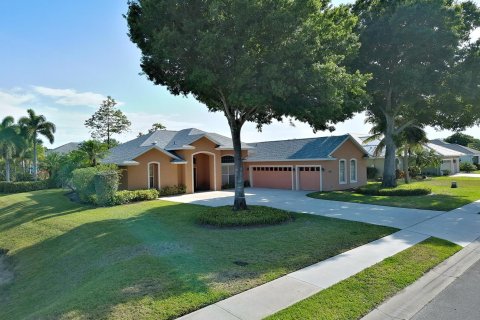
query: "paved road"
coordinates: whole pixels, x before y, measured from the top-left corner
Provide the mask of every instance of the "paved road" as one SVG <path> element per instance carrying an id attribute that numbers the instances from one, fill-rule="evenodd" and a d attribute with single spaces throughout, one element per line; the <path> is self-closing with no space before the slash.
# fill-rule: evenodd
<path id="1" fill-rule="evenodd" d="M 453 320 L 457 319 L 466 320 L 480 320 L 480 261 L 478 261 L 456 280 L 452 283 L 411 319 L 414 320 Z"/>

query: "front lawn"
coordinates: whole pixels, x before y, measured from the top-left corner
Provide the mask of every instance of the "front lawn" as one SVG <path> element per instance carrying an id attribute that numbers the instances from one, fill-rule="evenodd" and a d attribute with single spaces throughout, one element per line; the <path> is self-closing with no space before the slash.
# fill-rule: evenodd
<path id="1" fill-rule="evenodd" d="M 352 320 L 361 318 L 385 300 L 417 280 L 425 273 L 435 266 L 461 249 L 461 247 L 450 242 L 434 238 L 430 238 L 381 262 L 302 301 L 267 318 L 268 320 L 293 319 Z"/>
<path id="2" fill-rule="evenodd" d="M 0 319 L 48 318 L 171 319 L 306 266 L 392 233 L 396 229 L 303 214 L 294 214 L 294 221 L 275 226 L 225 229 L 200 226 L 196 221 L 198 216 L 208 208 L 159 200 L 109 208 L 94 208 L 70 202 L 59 189 L 0 196 L 0 247 L 9 250 L 6 260 L 7 268 L 14 272 L 14 280 L 10 284 L 0 286 Z"/>
<path id="3" fill-rule="evenodd" d="M 398 189 L 419 188 L 425 187 L 432 189 L 432 194 L 421 196 L 375 196 L 360 194 L 350 190 L 346 191 L 322 192 L 317 192 L 309 194 L 308 196 L 319 199 L 360 203 L 397 207 L 412 208 L 432 210 L 449 211 L 480 199 L 480 179 L 468 177 L 435 177 L 430 180 L 416 182 L 406 185 L 399 181 Z M 458 185 L 456 189 L 450 187 L 452 181 L 456 181 Z M 379 184 L 375 182 L 370 184 Z"/>

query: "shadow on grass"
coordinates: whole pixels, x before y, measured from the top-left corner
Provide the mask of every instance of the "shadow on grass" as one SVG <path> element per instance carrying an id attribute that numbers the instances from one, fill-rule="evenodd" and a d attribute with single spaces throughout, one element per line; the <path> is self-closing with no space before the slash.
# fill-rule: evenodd
<path id="1" fill-rule="evenodd" d="M 10 229 L 27 222 L 34 220 L 46 218 L 54 216 L 65 215 L 79 212 L 90 209 L 92 207 L 72 203 L 67 197 L 63 196 L 59 197 L 59 194 L 63 192 L 59 190 L 46 190 L 42 191 L 35 191 L 27 193 L 15 194 L 8 195 L 13 201 L 8 201 L 7 195 L 1 198 L 8 203 L 6 206 L 1 206 L 0 215 L 0 232 Z"/>
<path id="2" fill-rule="evenodd" d="M 90 209 L 70 202 L 58 192 L 27 195 L 38 204 L 10 210 L 11 226 L 31 220 L 41 228 L 51 228 L 49 217 L 62 217 L 54 221 L 59 235 L 42 239 L 34 238 L 31 245 L 11 252 L 10 259 L 15 269 L 15 281 L 0 289 L 0 318 L 56 318 L 62 316 L 73 318 L 147 318 L 168 319 L 184 314 L 297 269 L 314 263 L 391 233 L 394 229 L 335 219 L 298 214 L 295 222 L 271 227 L 228 230 L 203 228 L 195 224 L 195 219 L 206 207 L 155 201 L 103 209 L 96 209 L 71 219 L 68 214 Z M 27 212 L 28 218 L 21 217 L 22 213 Z M 28 212 L 38 209 L 36 215 Z"/>

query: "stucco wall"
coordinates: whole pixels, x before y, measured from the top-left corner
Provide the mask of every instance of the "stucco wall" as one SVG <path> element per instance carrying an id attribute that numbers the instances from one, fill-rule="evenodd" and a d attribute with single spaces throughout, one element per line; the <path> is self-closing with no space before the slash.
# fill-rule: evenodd
<path id="1" fill-rule="evenodd" d="M 250 180 L 253 174 L 253 170 L 250 174 L 251 166 L 292 166 L 296 169 L 296 166 L 309 166 L 322 165 L 322 183 L 324 191 L 341 190 L 353 188 L 366 184 L 367 180 L 366 170 L 367 162 L 362 151 L 354 143 L 349 140 L 344 143 L 339 149 L 335 151 L 332 155 L 337 160 L 311 161 L 284 161 L 280 162 L 276 161 L 252 162 L 247 162 L 244 164 L 245 168 L 245 179 Z M 347 183 L 343 184 L 340 184 L 339 179 L 339 162 L 340 158 L 346 160 L 346 173 Z M 350 181 L 350 166 L 349 164 L 351 159 L 357 159 L 357 181 L 355 182 Z M 293 179 L 294 189 L 296 189 L 296 172 L 293 172 Z M 272 180 L 273 174 L 261 180 L 267 179 Z M 253 178 L 253 186 L 258 187 Z M 283 176 L 280 183 L 283 184 Z M 262 186 L 265 182 L 261 181 Z M 311 176 L 317 176 L 316 174 Z"/>
<path id="2" fill-rule="evenodd" d="M 134 159 L 141 164 L 134 166 L 127 167 L 126 179 L 128 182 L 128 190 L 143 189 L 148 189 L 148 163 L 153 162 L 160 162 L 160 188 L 171 185 L 178 185 L 181 181 L 180 171 L 183 165 L 175 165 L 170 162 L 171 158 L 162 152 L 154 149 Z"/>

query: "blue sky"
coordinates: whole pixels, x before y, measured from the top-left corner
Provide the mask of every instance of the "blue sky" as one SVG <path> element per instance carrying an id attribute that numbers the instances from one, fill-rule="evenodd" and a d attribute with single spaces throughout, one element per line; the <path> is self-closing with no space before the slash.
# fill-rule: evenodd
<path id="1" fill-rule="evenodd" d="M 208 113 L 205 107 L 191 98 L 176 97 L 169 94 L 164 88 L 155 86 L 142 76 L 139 64 L 140 52 L 128 39 L 126 23 L 122 16 L 127 11 L 127 1 L 111 0 L 27 0 L 0 1 L 0 42 L 2 46 L 0 53 L 0 119 L 10 114 L 17 118 L 25 114 L 26 109 L 32 108 L 57 124 L 55 147 L 71 141 L 81 141 L 89 138 L 89 131 L 82 125 L 107 95 L 114 97 L 132 122 L 132 131 L 115 138 L 125 141 L 135 137 L 139 131 L 145 131 L 155 122 L 160 122 L 173 130 L 192 127 L 229 135 L 228 125 L 223 115 Z M 307 125 L 298 123 L 292 128 L 287 121 L 266 126 L 260 134 L 253 124 L 247 124 L 243 131 L 243 141 L 251 141 L 309 137 L 314 135 Z M 352 119 L 339 125 L 333 134 L 354 133 L 367 133 L 369 129 L 363 123 L 363 115 L 358 115 Z M 445 137 L 450 133 L 428 130 L 431 137 Z M 471 128 L 467 132 L 480 137 L 480 128 Z M 352 1 L 333 1 L 333 3 L 344 3 Z M 315 135 L 330 135 L 327 131 Z"/>

